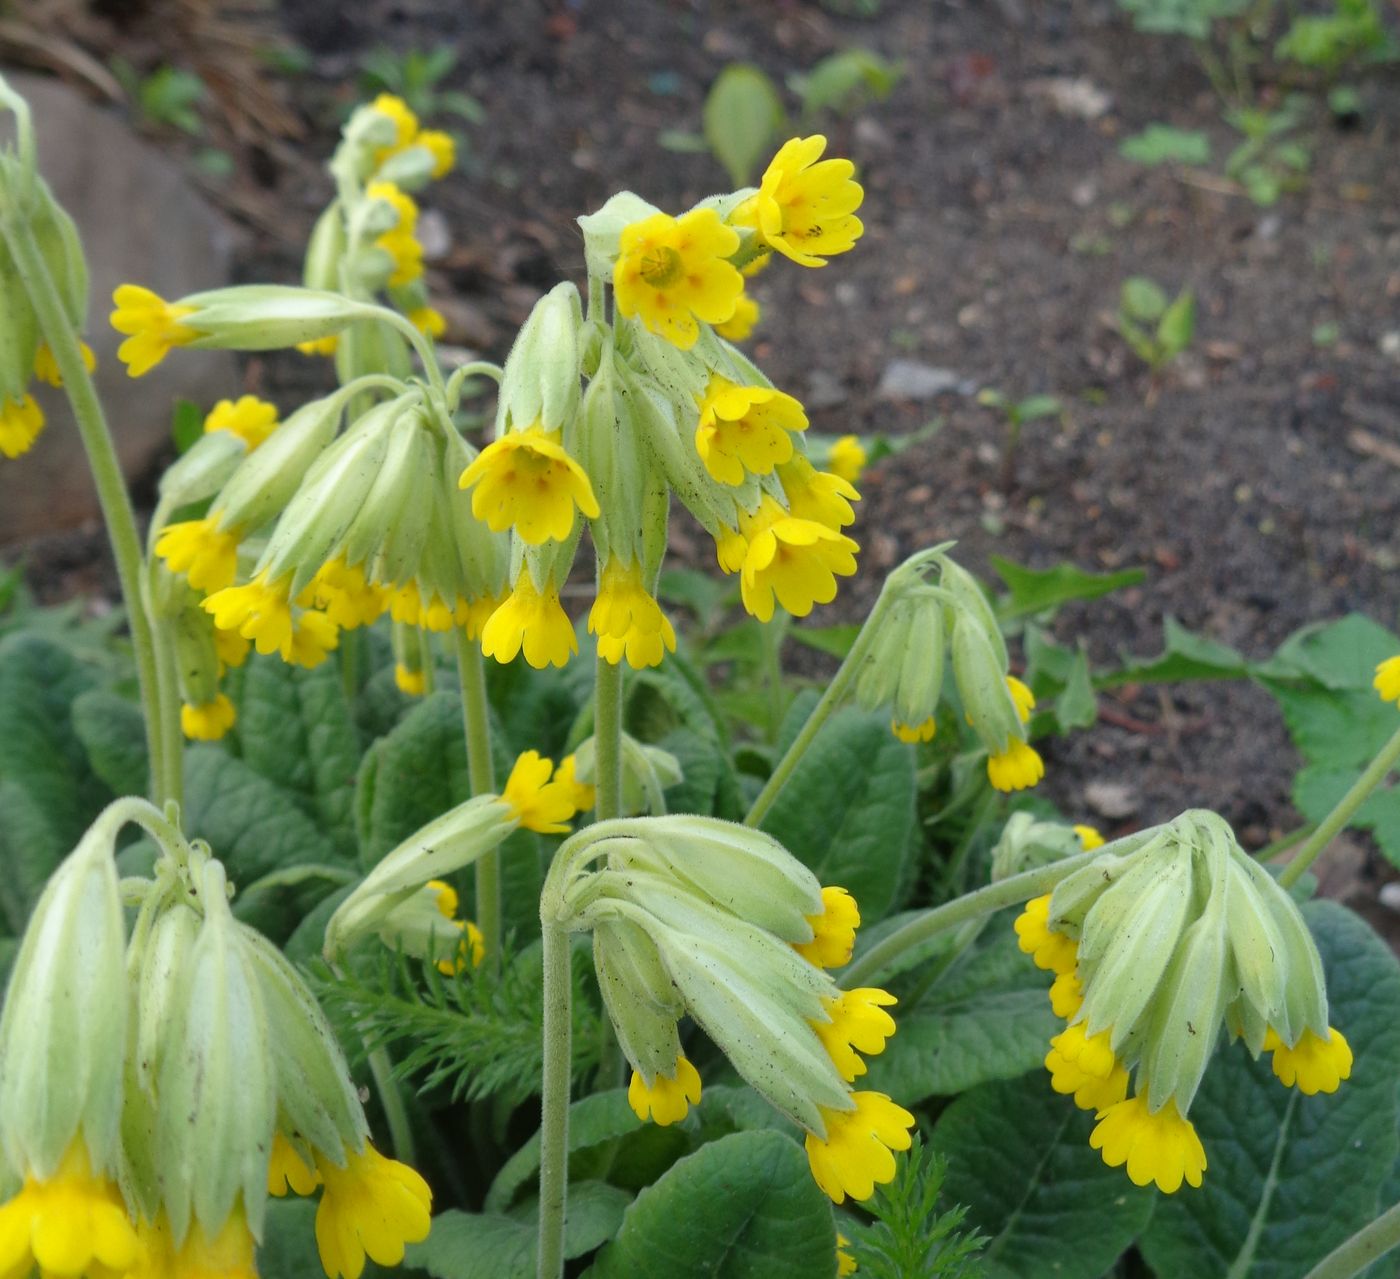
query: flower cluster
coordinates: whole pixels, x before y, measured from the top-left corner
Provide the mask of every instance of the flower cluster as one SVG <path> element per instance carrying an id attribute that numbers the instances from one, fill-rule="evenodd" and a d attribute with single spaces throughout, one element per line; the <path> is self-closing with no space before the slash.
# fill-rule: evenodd
<path id="1" fill-rule="evenodd" d="M 1187 1113 L 1221 1033 L 1242 1039 L 1253 1056 L 1269 1051 L 1277 1078 L 1309 1095 L 1333 1091 L 1351 1074 L 1352 1052 L 1341 1032 L 1329 1026 L 1321 963 L 1309 931 L 1291 898 L 1236 842 L 1228 826 L 1213 813 L 1192 810 L 1167 825 L 1105 846 L 1102 855 L 1061 881 L 1052 894 L 1029 901 L 1015 924 L 1021 949 L 1056 977 L 1050 991 L 1051 1007 L 1067 1026 L 1053 1038 L 1045 1061 L 1053 1088 L 1099 1118 L 1090 1140 L 1110 1166 L 1125 1165 L 1131 1181 L 1167 1192 L 1201 1184 L 1208 1158 Z"/>
<path id="2" fill-rule="evenodd" d="M 679 1023 L 687 1013 L 763 1097 L 806 1130 L 806 1149 L 814 1179 L 835 1202 L 866 1198 L 896 1174 L 892 1151 L 908 1149 L 913 1117 L 884 1094 L 851 1086 L 867 1069 L 864 1057 L 880 1053 L 896 1027 L 888 1011 L 895 998 L 879 988 L 840 989 L 826 971 L 849 962 L 860 917 L 856 903 L 843 888 L 826 887 L 769 836 L 716 819 L 688 816 L 640 818 L 608 823 L 604 833 L 557 860 L 541 909 L 549 923 L 592 933 L 595 964 L 606 1008 L 633 1072 L 627 1096 L 639 1118 L 666 1125 L 680 1121 L 701 1098 L 700 1074 L 683 1052 Z"/>
<path id="3" fill-rule="evenodd" d="M 0 1146 L 7 1175 L 21 1187 L 0 1209 L 0 1261 L 7 1274 L 141 1276 L 218 1274 L 229 1279 L 252 1279 L 269 1195 L 320 1193 L 315 1235 L 328 1279 L 358 1279 L 367 1259 L 392 1266 L 429 1231 L 432 1191 L 414 1170 L 379 1153 L 370 1142 L 360 1097 L 329 1025 L 297 970 L 261 935 L 232 918 L 223 865 L 157 822 L 149 828 L 166 849 L 152 879 L 119 887 L 114 853 L 123 800 L 101 816 L 46 886 L 20 945 L 0 1023 Z M 141 906 L 127 938 L 122 893 L 138 889 Z"/>

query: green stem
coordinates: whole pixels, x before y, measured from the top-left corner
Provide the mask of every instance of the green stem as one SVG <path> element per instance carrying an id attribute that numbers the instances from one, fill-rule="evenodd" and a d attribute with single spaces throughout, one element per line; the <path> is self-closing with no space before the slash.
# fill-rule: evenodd
<path id="1" fill-rule="evenodd" d="M 1267 844 L 1252 854 L 1253 858 L 1262 863 L 1267 863 L 1300 843 L 1316 830 L 1316 823 L 1305 823 L 1294 830 Z"/>
<path id="2" fill-rule="evenodd" d="M 1336 834 L 1345 826 L 1371 793 L 1387 776 L 1400 758 L 1400 730 L 1397 730 L 1332 810 L 1318 825 L 1299 851 L 1284 869 L 1279 878 L 1279 885 L 1287 889 L 1294 884 L 1324 850 Z"/>
<path id="3" fill-rule="evenodd" d="M 621 816 L 622 800 L 622 668 L 600 657 L 597 661 L 595 685 L 594 741 L 595 745 L 595 783 L 597 790 L 595 816 L 600 822 Z"/>
<path id="4" fill-rule="evenodd" d="M 490 793 L 495 790 L 490 729 L 490 718 L 483 657 L 479 644 L 468 636 L 464 629 L 457 628 L 459 681 L 461 689 L 469 778 L 473 796 Z M 499 848 L 494 848 L 475 863 L 476 924 L 481 931 L 486 952 L 494 964 L 499 964 L 502 928 L 501 856 Z"/>
<path id="5" fill-rule="evenodd" d="M 6 220 L 1 228 L 47 344 L 53 354 L 89 461 L 116 566 L 134 652 L 145 722 L 152 794 L 159 804 L 172 796 L 165 794 L 168 776 L 163 758 L 162 713 L 154 635 L 141 590 L 143 557 L 134 515 L 119 462 L 98 396 L 83 360 L 79 340 L 68 319 L 44 259 L 26 222 Z"/>
<path id="6" fill-rule="evenodd" d="M 1400 1244 L 1400 1203 L 1379 1216 L 1330 1253 L 1308 1272 L 1304 1279 L 1351 1279 L 1362 1272 L 1365 1268 Z"/>
<path id="7" fill-rule="evenodd" d="M 567 1185 L 568 1128 L 571 1075 L 572 987 L 568 934 L 562 926 L 542 913 L 543 951 L 543 1062 L 539 1224 L 537 1279 L 560 1279 L 564 1272 L 564 1233 Z"/>
<path id="8" fill-rule="evenodd" d="M 922 913 L 899 928 L 853 962 L 842 975 L 842 986 L 848 990 L 867 984 L 907 952 L 921 946 L 946 929 L 1035 897 L 1049 890 L 1062 879 L 1099 855 L 1097 851 L 1084 853 L 994 883 Z"/>
<path id="9" fill-rule="evenodd" d="M 181 704 L 176 667 L 176 656 L 168 631 L 164 636 L 153 631 L 160 723 L 157 731 L 162 743 L 159 759 L 152 762 L 153 776 L 161 800 L 183 804 L 183 766 L 184 734 L 180 719 Z M 159 768 L 158 779 L 154 771 Z"/>

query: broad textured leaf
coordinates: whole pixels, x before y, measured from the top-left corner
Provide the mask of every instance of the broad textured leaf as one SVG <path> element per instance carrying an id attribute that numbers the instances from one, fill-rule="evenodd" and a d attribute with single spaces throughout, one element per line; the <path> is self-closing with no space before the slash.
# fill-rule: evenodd
<path id="1" fill-rule="evenodd" d="M 1231 1279 L 1295 1279 L 1379 1212 L 1381 1191 L 1397 1157 L 1397 1080 L 1400 1076 L 1400 967 L 1388 949 L 1359 918 L 1332 902 L 1316 902 L 1304 908 L 1327 970 L 1331 1021 L 1346 1035 L 1355 1055 L 1354 1073 L 1335 1094 L 1306 1097 L 1281 1085 L 1271 1072 L 1267 1056 L 1253 1063 L 1240 1045 L 1226 1045 L 1212 1064 L 1190 1113 L 1210 1161 L 1203 1188 L 1162 1199 L 1140 1244 L 1149 1263 L 1162 1275 L 1217 1275 Z"/>
<path id="2" fill-rule="evenodd" d="M 1189 631 L 1169 615 L 1164 620 L 1164 650 L 1160 656 L 1151 659 L 1125 658 L 1123 667 L 1100 674 L 1094 681 L 1099 688 L 1114 687 L 1132 683 L 1162 683 L 1197 680 L 1242 678 L 1250 672 L 1248 662 L 1237 650 Z"/>
<path id="3" fill-rule="evenodd" d="M 844 659 L 851 650 L 862 627 L 858 624 L 838 624 L 824 627 L 792 626 L 788 633 L 794 641 L 839 659 Z"/>
<path id="4" fill-rule="evenodd" d="M 1329 689 L 1371 690 L 1376 665 L 1400 652 L 1400 637 L 1365 615 L 1353 613 L 1337 621 L 1306 626 L 1289 637 L 1265 666 L 1259 668 L 1258 674 L 1267 680 L 1307 679 Z"/>
<path id="5" fill-rule="evenodd" d="M 71 706 L 73 727 L 86 752 L 93 771 L 115 795 L 141 795 L 146 792 L 149 766 L 144 717 L 140 707 L 129 699 L 104 689 L 91 689 L 76 698 Z"/>
<path id="6" fill-rule="evenodd" d="M 776 1132 L 751 1131 L 727 1135 L 680 1160 L 655 1183 L 642 1191 L 627 1211 L 617 1236 L 599 1255 L 591 1272 L 594 1279 L 633 1279 L 645 1275 L 663 1275 L 670 1279 L 821 1279 L 834 1274 L 836 1238 L 830 1203 L 816 1186 L 800 1146 Z"/>
<path id="7" fill-rule="evenodd" d="M 984 1084 L 954 1101 L 940 1117 L 930 1144 L 949 1159 L 943 1190 L 944 1201 L 968 1207 L 967 1222 L 991 1238 L 980 1258 L 988 1279 L 1099 1279 L 1144 1228 L 1153 1209 L 1152 1195 L 1133 1186 L 1121 1170 L 1109 1169 L 1087 1143 L 1094 1119 L 1051 1091 L 1044 1071 L 1017 1080 Z M 1202 1278 L 1224 1272 L 1169 1270 L 1160 1272 L 1162 1279 L 1198 1274 Z"/>
<path id="8" fill-rule="evenodd" d="M 724 69 L 711 87 L 703 107 L 703 132 L 711 150 L 728 172 L 736 188 L 748 185 L 756 173 L 758 164 L 770 150 L 784 119 L 781 97 L 771 78 L 759 68 L 748 64 L 731 64 Z"/>
<path id="9" fill-rule="evenodd" d="M 1040 1067 L 1057 1024 L 1049 1007 L 1046 977 L 1017 948 L 1008 915 L 996 918 L 991 943 L 968 952 L 916 1004 L 896 1009 L 897 1032 L 880 1055 L 869 1060 L 868 1086 L 910 1105 L 932 1096 L 950 1096 L 988 1081 L 1014 1078 Z"/>
<path id="10" fill-rule="evenodd" d="M 847 887 L 860 905 L 863 919 L 878 920 L 893 907 L 903 879 L 906 857 L 915 821 L 915 776 L 913 751 L 890 733 L 887 714 L 846 709 L 830 719 L 807 750 L 762 823 L 763 828 L 812 869 L 824 883 Z"/>
<path id="11" fill-rule="evenodd" d="M 1009 596 L 999 604 L 998 612 L 1005 619 L 1041 613 L 1072 601 L 1096 599 L 1121 588 L 1140 583 L 1146 577 L 1143 569 L 1131 569 L 1110 573 L 1086 572 L 1069 563 L 1063 563 L 1046 570 L 1031 569 L 999 556 L 992 556 L 992 567 L 1008 588 Z"/>

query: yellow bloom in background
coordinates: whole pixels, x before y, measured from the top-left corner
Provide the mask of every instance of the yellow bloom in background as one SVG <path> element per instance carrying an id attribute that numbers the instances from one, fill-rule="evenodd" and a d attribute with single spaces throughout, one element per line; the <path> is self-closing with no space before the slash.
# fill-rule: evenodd
<path id="1" fill-rule="evenodd" d="M 222 630 L 235 631 L 244 638 L 253 642 L 258 653 L 265 655 L 290 649 L 293 633 L 293 619 L 288 591 L 289 577 L 269 585 L 264 572 L 248 584 L 219 590 L 202 601 L 202 607 L 213 616 L 216 626 Z"/>
<path id="2" fill-rule="evenodd" d="M 837 439 L 831 447 L 827 460 L 831 472 L 852 485 L 858 481 L 867 463 L 868 455 L 858 436 L 850 433 Z"/>
<path id="3" fill-rule="evenodd" d="M 764 242 L 798 264 L 810 267 L 825 266 L 827 257 L 850 250 L 863 232 L 862 222 L 854 215 L 863 200 L 863 189 L 853 179 L 854 165 L 847 159 L 820 160 L 827 142 L 822 134 L 788 140 L 777 152 L 761 179 L 759 191 L 735 211 L 734 222 L 753 227 Z"/>
<path id="4" fill-rule="evenodd" d="M 426 1182 L 414 1169 L 382 1155 L 367 1143 L 361 1153 L 347 1152 L 345 1167 L 339 1167 L 318 1152 L 315 1163 L 325 1186 L 317 1211 L 315 1231 L 321 1262 L 329 1279 L 359 1279 L 367 1256 L 379 1265 L 394 1266 L 402 1262 L 405 1244 L 425 1240 L 430 1230 L 432 1193 Z"/>
<path id="5" fill-rule="evenodd" d="M 456 890 L 444 880 L 428 881 L 426 887 L 434 893 L 436 906 L 445 919 L 451 922 L 461 934 L 455 956 L 438 960 L 435 967 L 444 975 L 449 977 L 467 966 L 474 968 L 480 965 L 485 956 L 485 945 L 483 935 L 478 927 L 470 921 L 461 921 L 456 918 L 459 900 Z"/>
<path id="6" fill-rule="evenodd" d="M 741 595 L 745 609 L 761 622 L 768 622 L 773 616 L 775 601 L 794 617 L 808 616 L 815 604 L 831 602 L 837 592 L 836 577 L 855 574 L 858 545 L 854 540 L 813 521 L 794 518 L 770 498 L 765 498 L 759 513 L 745 521 L 748 544 L 741 572 Z"/>
<path id="7" fill-rule="evenodd" d="M 848 1083 L 867 1072 L 866 1064 L 858 1054 L 877 1055 L 883 1051 L 887 1040 L 896 1030 L 895 1021 L 884 1009 L 898 1003 L 893 995 L 879 988 L 859 988 L 839 993 L 837 997 L 822 1002 L 830 1020 L 825 1022 L 813 1021 L 812 1026 L 838 1071 Z"/>
<path id="8" fill-rule="evenodd" d="M 746 294 L 742 294 L 738 300 L 733 314 L 730 319 L 714 326 L 715 333 L 732 342 L 740 342 L 746 340 L 760 321 L 762 312 L 760 305 Z"/>
<path id="9" fill-rule="evenodd" d="M 850 961 L 853 951 L 856 932 L 860 924 L 860 915 L 856 901 L 846 889 L 836 886 L 822 888 L 822 914 L 805 917 L 815 933 L 811 942 L 793 944 L 796 952 L 815 966 L 825 969 L 841 967 Z"/>
<path id="10" fill-rule="evenodd" d="M 1038 752 L 1027 743 L 1013 739 L 1005 753 L 989 756 L 987 763 L 988 778 L 995 789 L 1005 792 L 1017 791 L 1035 786 L 1044 776 L 1044 763 Z"/>
<path id="11" fill-rule="evenodd" d="M 305 607 L 314 606 L 321 609 L 341 629 L 350 629 L 371 624 L 389 607 L 388 594 L 378 585 L 369 581 L 361 565 L 347 565 L 343 559 L 336 558 L 322 565 L 297 601 Z"/>
<path id="12" fill-rule="evenodd" d="M 1100 1151 L 1108 1167 L 1127 1166 L 1128 1177 L 1136 1185 L 1145 1186 L 1154 1182 L 1163 1193 L 1175 1193 L 1184 1181 L 1193 1187 L 1200 1187 L 1207 1164 L 1205 1153 L 1192 1123 L 1180 1114 L 1174 1101 L 1170 1100 L 1155 1114 L 1148 1111 L 1146 1095 L 1140 1094 L 1109 1107 L 1100 1119 L 1089 1138 L 1091 1147 Z"/>
<path id="13" fill-rule="evenodd" d="M 41 408 L 32 396 L 26 394 L 17 400 L 0 399 L 0 454 L 11 459 L 17 458 L 29 451 L 45 425 L 45 417 Z"/>
<path id="14" fill-rule="evenodd" d="M 1105 842 L 1101 833 L 1094 827 L 1083 824 L 1077 824 L 1071 827 L 1078 838 L 1084 851 L 1092 851 L 1102 846 Z"/>
<path id="15" fill-rule="evenodd" d="M 1383 701 L 1400 703 L 1400 654 L 1380 662 L 1376 669 L 1373 685 L 1378 694 Z"/>
<path id="16" fill-rule="evenodd" d="M 379 94 L 370 106 L 373 111 L 390 119 L 395 126 L 396 136 L 394 144 L 378 149 L 375 154 L 375 163 L 380 164 L 396 152 L 404 149 L 413 144 L 419 130 L 418 118 L 401 97 L 387 93 Z"/>
<path id="17" fill-rule="evenodd" d="M 484 654 L 504 664 L 512 661 L 522 650 L 528 664 L 538 670 L 550 665 L 562 667 L 577 650 L 577 641 L 572 624 L 559 601 L 557 589 L 552 586 L 540 593 L 535 587 L 527 566 L 522 569 L 513 590 L 485 623 L 481 637 Z"/>
<path id="18" fill-rule="evenodd" d="M 1286 1086 L 1295 1087 L 1306 1096 L 1337 1091 L 1340 1083 L 1350 1077 L 1354 1060 L 1351 1048 L 1340 1031 L 1329 1027 L 1328 1037 L 1324 1039 L 1310 1030 L 1304 1030 L 1296 1045 L 1289 1047 L 1272 1028 L 1267 1031 L 1263 1048 L 1272 1053 L 1272 1068 L 1275 1075 Z"/>
<path id="19" fill-rule="evenodd" d="M 656 600 L 643 586 L 640 563 L 625 564 L 615 558 L 608 561 L 602 571 L 602 580 L 588 619 L 588 631 L 598 635 L 598 652 L 607 661 L 616 666 L 625 658 L 632 668 L 641 669 L 661 664 L 665 651 L 675 651 L 676 641 L 673 627 Z"/>
<path id="20" fill-rule="evenodd" d="M 422 306 L 408 312 L 407 317 L 419 330 L 435 339 L 441 338 L 446 331 L 446 320 L 442 313 L 432 306 Z"/>
<path id="21" fill-rule="evenodd" d="M 620 239 L 620 253 L 614 267 L 613 282 L 618 309 L 624 317 L 638 316 L 645 327 L 683 350 L 693 347 L 699 335 L 697 320 L 716 325 L 732 319 L 743 291 L 743 276 L 726 260 L 737 251 L 741 240 L 736 232 L 722 223 L 714 209 L 697 209 L 676 218 L 661 212 L 623 228 Z"/>
<path id="22" fill-rule="evenodd" d="M 319 666 L 338 646 L 340 629 L 325 614 L 316 610 L 303 610 L 295 622 L 289 643 L 278 650 L 284 661 L 309 669 Z"/>
<path id="23" fill-rule="evenodd" d="M 727 574 L 733 574 L 741 571 L 748 548 L 748 541 L 738 530 L 722 529 L 716 540 L 716 556 L 719 567 Z"/>
<path id="24" fill-rule="evenodd" d="M 1082 986 L 1077 976 L 1073 971 L 1058 973 L 1050 988 L 1049 995 L 1052 1011 L 1056 1017 L 1066 1020 L 1076 1015 L 1083 1004 L 1083 995 Z"/>
<path id="25" fill-rule="evenodd" d="M 378 236 L 374 243 L 391 257 L 395 266 L 388 282 L 391 287 L 406 285 L 419 278 L 423 272 L 423 250 L 415 235 L 419 214 L 417 203 L 393 182 L 378 181 L 369 183 L 365 191 L 366 198 L 386 202 L 393 208 L 397 218 L 396 226 Z"/>
<path id="26" fill-rule="evenodd" d="M 719 482 L 735 486 L 743 483 L 746 470 L 756 475 L 769 475 L 777 464 L 788 461 L 794 454 L 791 433 L 806 431 L 809 422 L 801 405 L 794 397 L 772 388 L 737 385 L 717 374 L 712 375 L 702 401 L 695 439 L 696 448 L 710 475 Z"/>
<path id="27" fill-rule="evenodd" d="M 860 500 L 860 495 L 852 483 L 833 472 L 818 472 L 805 456 L 796 453 L 790 460 L 776 468 L 786 498 L 790 514 L 795 518 L 811 520 L 837 532 L 854 522 L 855 514 L 851 503 Z"/>
<path id="28" fill-rule="evenodd" d="M 219 515 L 210 515 L 200 519 L 169 524 L 162 530 L 155 544 L 155 551 L 172 573 L 183 574 L 194 589 L 204 592 L 216 592 L 233 585 L 237 572 L 238 535 L 233 531 L 219 529 Z"/>
<path id="29" fill-rule="evenodd" d="M 914 725 L 908 725 L 892 719 L 891 724 L 891 731 L 899 740 L 908 744 L 915 744 L 932 740 L 936 734 L 936 718 L 931 716 L 920 724 Z"/>
<path id="30" fill-rule="evenodd" d="M 596 786 L 579 780 L 577 776 L 577 762 L 575 754 L 569 754 L 560 761 L 555 773 L 554 781 L 569 788 L 570 801 L 578 812 L 592 809 L 596 802 Z"/>
<path id="31" fill-rule="evenodd" d="M 842 1234 L 838 1233 L 837 1238 L 837 1279 L 843 1279 L 857 1272 L 858 1266 L 855 1258 L 845 1251 L 845 1247 L 850 1243 L 849 1239 Z"/>
<path id="32" fill-rule="evenodd" d="M 215 650 L 221 666 L 220 675 L 224 668 L 240 668 L 246 660 L 251 647 L 250 642 L 235 631 L 222 630 L 215 626 L 214 633 Z"/>
<path id="33" fill-rule="evenodd" d="M 852 1092 L 853 1111 L 843 1111 L 819 1107 L 826 1134 L 824 1139 L 809 1132 L 805 1146 L 813 1176 L 820 1188 L 838 1205 L 848 1196 L 858 1201 L 869 1198 L 876 1185 L 891 1182 L 897 1170 L 892 1151 L 909 1149 L 911 1142 L 910 1129 L 915 1124 L 914 1116 L 880 1092 Z"/>
<path id="34" fill-rule="evenodd" d="M 100 1271 L 123 1273 L 132 1267 L 140 1256 L 137 1234 L 127 1217 L 123 1200 L 115 1184 L 93 1174 L 85 1146 L 77 1139 L 69 1148 L 51 1177 L 27 1176 L 19 1192 L 0 1208 L 0 1276 L 26 1277 L 34 1266 L 51 1279 L 73 1279 Z"/>
<path id="35" fill-rule="evenodd" d="M 701 1078 L 693 1065 L 682 1055 L 677 1061 L 671 1076 L 657 1074 L 652 1084 L 648 1086 L 640 1072 L 633 1070 L 628 1090 L 628 1102 L 643 1123 L 649 1119 L 659 1126 L 665 1127 L 685 1119 L 690 1106 L 700 1102 L 702 1091 Z"/>
<path id="36" fill-rule="evenodd" d="M 1028 901 L 1014 924 L 1020 950 L 1031 956 L 1037 967 L 1060 974 L 1073 973 L 1077 962 L 1077 945 L 1073 938 L 1050 929 L 1048 923 L 1051 894 L 1045 894 Z"/>
<path id="37" fill-rule="evenodd" d="M 42 341 L 37 347 L 34 359 L 33 372 L 36 379 L 54 388 L 61 388 L 64 382 L 56 360 L 50 347 Z M 79 341 L 81 358 L 88 373 L 92 373 L 96 367 L 96 356 L 86 342 Z"/>
<path id="38" fill-rule="evenodd" d="M 273 1146 L 269 1161 L 268 1178 L 268 1191 L 272 1196 L 283 1197 L 290 1192 L 300 1196 L 310 1196 L 321 1183 L 321 1179 L 313 1164 L 306 1161 L 295 1146 L 279 1131 L 274 1134 Z"/>
<path id="39" fill-rule="evenodd" d="M 218 740 L 225 736 L 236 720 L 236 710 L 230 699 L 221 692 L 210 702 L 200 705 L 182 704 L 180 715 L 181 729 L 185 736 L 193 740 L 209 741 Z"/>
<path id="40" fill-rule="evenodd" d="M 1013 676 L 1006 676 L 1007 686 L 1018 715 L 1022 723 L 1027 723 L 1036 704 L 1035 696 L 1029 687 L 1021 680 Z"/>
<path id="41" fill-rule="evenodd" d="M 586 471 L 563 447 L 560 431 L 547 431 L 537 424 L 524 430 L 512 431 L 488 445 L 460 475 L 459 488 L 476 488 L 472 495 L 472 513 L 495 533 L 511 529 L 527 544 L 537 545 L 551 539 L 561 541 L 572 533 L 575 507 L 588 519 L 597 518 L 601 512 Z"/>
<path id="42" fill-rule="evenodd" d="M 1052 1038 L 1050 1050 L 1044 1060 L 1045 1067 L 1051 1074 L 1051 1088 L 1061 1095 L 1071 1095 L 1079 1109 L 1102 1112 L 1126 1098 L 1129 1081 L 1128 1072 L 1112 1052 L 1109 1031 L 1087 1037 L 1083 1024 L 1075 1024 Z"/>
<path id="43" fill-rule="evenodd" d="M 450 134 L 439 130 L 425 130 L 420 132 L 414 140 L 414 145 L 421 146 L 430 152 L 434 161 L 432 175 L 433 179 L 440 179 L 448 174 L 454 168 L 456 161 L 456 141 Z"/>
<path id="44" fill-rule="evenodd" d="M 338 335 L 331 335 L 323 338 L 297 343 L 295 349 L 304 355 L 330 357 L 334 356 L 338 348 L 339 339 Z"/>
<path id="45" fill-rule="evenodd" d="M 426 690 L 426 675 L 422 669 L 412 670 L 401 663 L 396 663 L 394 670 L 395 683 L 400 692 L 407 696 L 416 697 L 423 696 Z"/>
<path id="46" fill-rule="evenodd" d="M 460 601 L 451 607 L 435 592 L 427 599 L 416 582 L 411 581 L 384 594 L 383 600 L 393 620 L 407 626 L 418 627 L 438 633 L 449 631 L 457 622 L 457 615 L 464 602 Z"/>
<path id="47" fill-rule="evenodd" d="M 523 753 L 518 757 L 500 797 L 511 807 L 513 819 L 527 829 L 546 834 L 566 833 L 576 811 L 574 787 L 567 779 L 551 779 L 554 770 L 552 761 L 531 750 Z"/>
<path id="48" fill-rule="evenodd" d="M 246 443 L 250 452 L 263 443 L 278 425 L 279 416 L 277 406 L 251 395 L 245 395 L 234 401 L 226 399 L 218 402 L 204 420 L 204 433 L 222 430 L 230 431 Z"/>
<path id="49" fill-rule="evenodd" d="M 159 364 L 173 347 L 189 344 L 199 336 L 198 331 L 179 322 L 196 311 L 194 307 L 173 305 L 145 287 L 127 284 L 116 289 L 113 298 L 116 308 L 110 317 L 111 327 L 128 338 L 118 349 L 118 358 L 126 364 L 129 377 L 140 377 Z"/>

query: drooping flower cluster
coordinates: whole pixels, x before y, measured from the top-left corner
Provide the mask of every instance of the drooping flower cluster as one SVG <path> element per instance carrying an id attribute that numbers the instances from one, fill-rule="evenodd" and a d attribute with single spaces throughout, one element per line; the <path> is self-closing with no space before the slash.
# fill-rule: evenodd
<path id="1" fill-rule="evenodd" d="M 21 942 L 0 1021 L 0 1144 L 7 1177 L 23 1184 L 0 1209 L 0 1261 L 7 1275 L 117 1276 L 212 1275 L 252 1279 L 269 1194 L 319 1194 L 315 1235 L 328 1279 L 358 1279 L 368 1259 L 391 1266 L 429 1232 L 431 1191 L 419 1174 L 375 1150 L 355 1085 L 327 1020 L 298 972 L 269 941 L 232 917 L 223 866 L 158 823 L 149 828 L 166 849 L 151 880 L 122 885 L 142 901 L 128 939 L 114 856 L 117 831 L 135 801 L 121 801 L 103 814 L 50 879 Z"/>
<path id="2" fill-rule="evenodd" d="M 913 1117 L 884 1094 L 851 1087 L 867 1068 L 863 1057 L 881 1052 L 896 1026 L 888 1011 L 895 998 L 879 988 L 840 989 L 826 971 L 850 961 L 860 914 L 845 889 L 826 887 L 769 836 L 715 819 L 688 816 L 639 818 L 609 824 L 608 833 L 556 861 L 541 909 L 569 931 L 592 931 L 597 976 L 607 1010 L 633 1073 L 627 1096 L 639 1118 L 666 1125 L 680 1121 L 701 1098 L 701 1077 L 682 1049 L 679 1023 L 688 1014 L 759 1093 L 807 1131 L 806 1148 L 814 1179 L 835 1202 L 865 1198 L 895 1175 L 894 1151 L 908 1148 Z"/>
<path id="3" fill-rule="evenodd" d="M 1326 993 L 1318 951 L 1295 904 L 1261 866 L 1240 850 L 1229 827 L 1213 813 L 1192 810 L 1167 825 L 1105 846 L 1102 855 L 1061 881 L 1052 894 L 1030 900 L 1015 923 L 1020 946 L 1039 967 L 1056 974 L 1049 994 L 1054 1013 L 1066 1021 L 1045 1060 L 1053 1089 L 1098 1116 L 1090 1141 L 1110 1166 L 1124 1166 L 1135 1185 L 1155 1184 L 1166 1193 L 1201 1184 L 1208 1159 L 1187 1112 L 1222 1032 L 1241 1039 L 1254 1057 L 1268 1051 L 1279 1080 L 1305 1093 L 1332 1092 L 1351 1074 L 1352 1053 L 1343 1034 L 1328 1024 Z"/>

